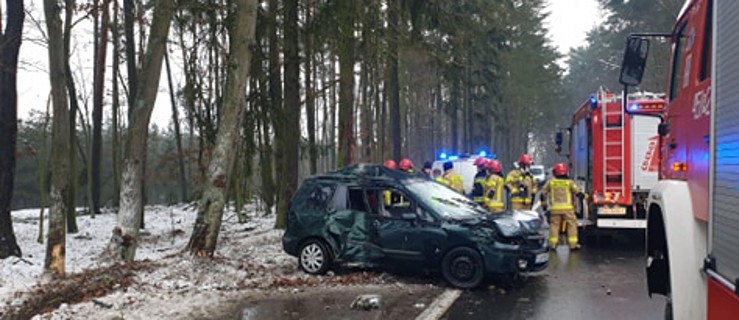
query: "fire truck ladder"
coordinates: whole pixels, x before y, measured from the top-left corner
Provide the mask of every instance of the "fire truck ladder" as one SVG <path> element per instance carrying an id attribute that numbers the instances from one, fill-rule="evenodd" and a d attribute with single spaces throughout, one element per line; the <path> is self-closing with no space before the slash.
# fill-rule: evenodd
<path id="1" fill-rule="evenodd" d="M 620 103 L 610 103 L 605 98 L 601 109 L 604 129 L 603 158 L 603 183 L 605 196 L 612 195 L 614 202 L 617 197 L 623 196 L 624 172 L 625 161 L 624 157 L 625 153 L 624 132 L 624 120 L 625 115 Z"/>

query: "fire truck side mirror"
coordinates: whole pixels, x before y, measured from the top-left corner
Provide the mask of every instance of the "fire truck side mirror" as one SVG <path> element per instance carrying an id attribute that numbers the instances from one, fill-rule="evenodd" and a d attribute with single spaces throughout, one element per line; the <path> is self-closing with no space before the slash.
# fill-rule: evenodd
<path id="1" fill-rule="evenodd" d="M 561 132 L 557 132 L 555 136 L 555 143 L 557 146 L 561 146 L 563 142 L 563 134 Z"/>
<path id="2" fill-rule="evenodd" d="M 667 135 L 669 131 L 669 125 L 666 123 L 660 123 L 658 126 L 658 132 L 659 136 L 663 137 Z"/>
<path id="3" fill-rule="evenodd" d="M 620 76 L 619 80 L 621 84 L 628 86 L 635 86 L 641 83 L 648 55 L 649 47 L 649 43 L 648 39 L 637 37 L 628 37 L 627 43 L 622 63 Z"/>

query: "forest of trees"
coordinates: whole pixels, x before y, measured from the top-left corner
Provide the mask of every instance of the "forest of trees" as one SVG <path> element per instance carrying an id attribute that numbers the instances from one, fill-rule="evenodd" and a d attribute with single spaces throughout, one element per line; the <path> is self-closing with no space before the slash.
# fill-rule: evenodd
<path id="1" fill-rule="evenodd" d="M 2 39 L 2 100 L 12 87 L 5 69 L 13 66 L 10 42 L 19 45 L 24 16 L 28 14 L 45 35 L 51 85 L 47 109 L 15 122 L 17 106 L 3 103 L 0 115 L 0 137 L 17 137 L 12 146 L 0 143 L 0 160 L 16 159 L 18 164 L 0 167 L 0 258 L 21 253 L 4 242 L 13 242 L 10 209 L 33 207 L 49 208 L 48 269 L 63 274 L 57 263 L 65 232 L 77 232 L 75 221 L 78 206 L 90 215 L 100 213 L 102 207 L 115 208 L 119 216 L 106 255 L 112 259 L 133 260 L 138 229 L 145 226 L 144 204 L 199 201 L 198 217 L 188 250 L 199 256 L 213 255 L 224 205 L 233 204 L 238 212 L 246 201 L 258 201 L 268 210 L 276 210 L 276 227 L 283 227 L 289 200 L 302 177 L 359 162 L 381 163 L 385 159 L 411 158 L 417 165 L 433 158 L 439 151 L 474 152 L 484 149 L 494 153 L 507 165 L 522 152 L 534 152 L 536 161 L 548 165 L 559 159 L 550 143 L 559 126 L 567 126 L 572 110 L 600 85 L 618 91 L 617 74 L 626 35 L 632 31 L 669 31 L 682 0 L 599 1 L 605 15 L 604 22 L 589 32 L 586 45 L 572 50 L 564 61 L 552 44 L 544 24 L 549 11 L 545 0 L 153 0 L 43 0 L 43 11 L 23 10 L 24 0 L 7 0 L 2 12 L 8 17 Z M 93 44 L 93 77 L 78 77 L 71 62 L 75 42 L 83 37 Z M 173 119 L 163 128 L 150 123 L 160 82 L 166 85 Z M 660 91 L 665 63 L 650 62 L 643 90 Z M 665 59 L 667 44 L 653 46 L 652 59 Z M 79 20 L 93 24 L 92 35 L 76 29 Z M 16 182 L 6 191 L 7 170 Z"/>

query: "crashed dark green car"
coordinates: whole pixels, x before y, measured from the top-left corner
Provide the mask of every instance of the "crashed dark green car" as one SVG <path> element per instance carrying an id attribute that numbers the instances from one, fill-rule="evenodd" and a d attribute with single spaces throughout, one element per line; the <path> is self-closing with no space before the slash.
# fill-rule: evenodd
<path id="1" fill-rule="evenodd" d="M 374 165 L 357 165 L 334 172 L 306 178 L 292 200 L 285 232 L 282 239 L 284 252 L 299 258 L 299 268 L 310 274 L 323 274 L 336 264 L 343 264 L 385 267 L 408 266 L 425 270 L 440 270 L 447 283 L 459 288 L 473 288 L 479 286 L 488 275 L 516 276 L 522 272 L 542 271 L 548 264 L 548 251 L 546 245 L 546 227 L 541 217 L 533 211 L 517 211 L 496 215 L 490 214 L 467 198 L 438 183 Z"/>

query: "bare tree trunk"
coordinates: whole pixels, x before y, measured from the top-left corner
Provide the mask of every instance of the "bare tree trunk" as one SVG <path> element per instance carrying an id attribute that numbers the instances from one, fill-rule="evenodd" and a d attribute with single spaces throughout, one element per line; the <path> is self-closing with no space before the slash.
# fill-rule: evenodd
<path id="1" fill-rule="evenodd" d="M 353 163 L 352 152 L 354 144 L 354 87 L 355 79 L 353 70 L 355 62 L 355 56 L 354 47 L 355 41 L 354 28 L 355 16 L 353 11 L 355 8 L 353 3 L 349 2 L 340 2 L 339 19 L 341 26 L 338 33 L 339 79 L 340 86 L 339 99 L 339 139 L 337 167 L 343 167 L 349 164 Z"/>
<path id="2" fill-rule="evenodd" d="M 300 98 L 299 62 L 298 13 L 298 0 L 284 0 L 284 7 L 284 48 L 285 66 L 284 87 L 285 99 L 281 117 L 284 122 L 282 126 L 282 171 L 285 181 L 284 186 L 280 188 L 281 193 L 278 198 L 276 223 L 275 227 L 283 229 L 286 225 L 290 199 L 297 188 L 299 163 L 300 124 L 299 119 L 301 113 Z"/>
<path id="3" fill-rule="evenodd" d="M 178 111 L 175 98 L 175 93 L 173 88 L 173 84 L 169 59 L 169 56 L 166 51 L 164 56 L 166 65 L 166 69 L 170 94 L 170 100 L 172 107 L 173 124 L 175 133 L 175 139 L 178 155 L 178 165 L 180 173 L 179 179 L 180 189 L 180 201 L 184 202 L 188 200 L 187 181 L 185 170 L 184 153 L 182 148 L 182 144 L 179 120 Z"/>
<path id="4" fill-rule="evenodd" d="M 207 182 L 199 203 L 198 214 L 188 246 L 189 253 L 201 257 L 213 257 L 221 224 L 230 172 L 233 167 L 234 155 L 232 151 L 236 144 L 245 105 L 244 95 L 252 54 L 250 47 L 254 41 L 257 5 L 257 0 L 234 0 L 229 27 L 229 56 L 224 93 L 224 98 L 214 150 L 208 166 Z"/>
<path id="5" fill-rule="evenodd" d="M 95 214 L 100 213 L 100 170 L 102 151 L 102 122 L 104 87 L 108 36 L 109 22 L 109 0 L 103 0 L 100 31 L 98 46 L 98 51 L 96 57 L 94 83 L 93 113 L 92 117 L 93 127 L 91 164 L 90 162 L 91 176 L 90 186 L 91 194 L 91 204 L 90 213 L 94 219 Z"/>
<path id="6" fill-rule="evenodd" d="M 119 116 L 120 104 L 118 78 L 120 74 L 120 57 L 119 48 L 120 40 L 118 14 L 119 12 L 118 0 L 114 0 L 114 13 L 112 33 L 113 41 L 113 53 L 112 100 L 112 121 L 111 125 L 112 139 L 112 143 L 111 147 L 112 151 L 113 191 L 113 207 L 119 207 L 120 180 L 120 150 L 119 127 Z"/>
<path id="7" fill-rule="evenodd" d="M 77 113 L 79 109 L 78 104 L 76 86 L 72 74 L 69 62 L 72 21 L 75 4 L 73 0 L 65 0 L 65 16 L 63 33 L 64 45 L 64 51 L 65 77 L 69 102 L 69 114 L 68 121 L 70 128 L 69 135 L 69 144 L 71 148 L 79 143 L 76 134 L 76 123 Z M 77 172 L 77 161 L 76 153 L 70 148 L 69 156 L 69 176 L 71 180 L 67 194 L 66 201 L 67 201 L 66 226 L 68 233 L 78 233 L 78 228 L 76 222 L 76 192 L 78 179 Z"/>
<path id="8" fill-rule="evenodd" d="M 398 34 L 399 12 L 399 0 L 388 0 L 388 31 L 389 35 L 388 39 L 387 74 L 387 95 L 390 117 L 392 134 L 393 158 L 398 162 L 402 155 L 401 121 L 399 88 L 398 65 L 398 44 L 399 38 Z"/>
<path id="9" fill-rule="evenodd" d="M 312 84 L 313 78 L 311 77 L 313 72 L 313 40 L 314 34 L 312 30 L 312 20 L 313 0 L 307 0 L 306 5 L 305 16 L 306 24 L 304 37 L 305 63 L 305 79 L 306 101 L 307 128 L 308 134 L 308 146 L 310 167 L 310 174 L 315 174 L 317 171 L 317 157 L 318 159 L 316 144 L 316 120 L 315 93 Z"/>
<path id="10" fill-rule="evenodd" d="M 279 0 L 269 0 L 269 15 L 267 20 L 269 39 L 268 69 L 269 87 L 269 98 L 271 110 L 272 127 L 274 130 L 274 148 L 271 149 L 277 172 L 284 172 L 285 168 L 284 162 L 285 152 L 285 136 L 287 130 L 294 130 L 284 126 L 284 119 L 282 81 L 280 61 L 280 47 L 279 28 L 277 23 Z M 276 197 L 277 211 L 279 213 L 279 206 L 285 185 L 282 183 L 274 183 L 274 189 Z M 271 172 L 266 172 L 263 169 L 263 174 L 274 174 Z M 263 138 L 268 139 L 267 134 Z M 279 224 L 278 219 L 275 224 Z"/>
<path id="11" fill-rule="evenodd" d="M 13 228 L 10 210 L 13 191 L 16 162 L 15 154 L 17 134 L 17 75 L 19 51 L 22 40 L 23 23 L 25 16 L 23 1 L 13 0 L 6 0 L 6 18 L 7 26 L 0 40 L 0 86 L 0 132 L 0 260 L 12 256 L 21 257 L 21 250 L 17 243 Z"/>
<path id="12" fill-rule="evenodd" d="M 131 118 L 131 114 L 133 111 L 133 106 L 135 95 L 137 92 L 137 77 L 138 79 L 135 50 L 136 50 L 134 32 L 134 20 L 136 13 L 136 9 L 134 0 L 123 0 L 124 20 L 124 28 L 127 69 L 129 95 L 128 100 L 128 105 L 129 121 Z"/>
<path id="13" fill-rule="evenodd" d="M 67 211 L 67 198 L 70 186 L 70 159 L 71 147 L 68 143 L 70 134 L 70 127 L 68 122 L 69 112 L 67 105 L 67 96 L 65 84 L 66 72 L 65 62 L 67 56 L 65 51 L 60 18 L 60 9 L 56 0 L 44 0 L 44 5 L 48 39 L 49 71 L 53 102 L 52 151 L 51 206 L 49 216 L 49 230 L 44 268 L 45 272 L 62 277 L 65 273 L 65 245 L 66 241 L 65 218 Z"/>
<path id="14" fill-rule="evenodd" d="M 174 9 L 174 0 L 158 0 L 155 5 L 148 43 L 144 57 L 140 76 L 141 82 L 137 88 L 136 96 L 133 106 L 132 118 L 126 138 L 125 152 L 120 199 L 121 203 L 117 225 L 113 230 L 113 235 L 105 253 L 107 257 L 115 261 L 123 260 L 129 262 L 134 259 L 137 246 L 138 236 L 142 217 L 138 212 L 143 202 L 143 169 L 145 158 L 149 122 L 156 98 L 168 33 Z"/>

